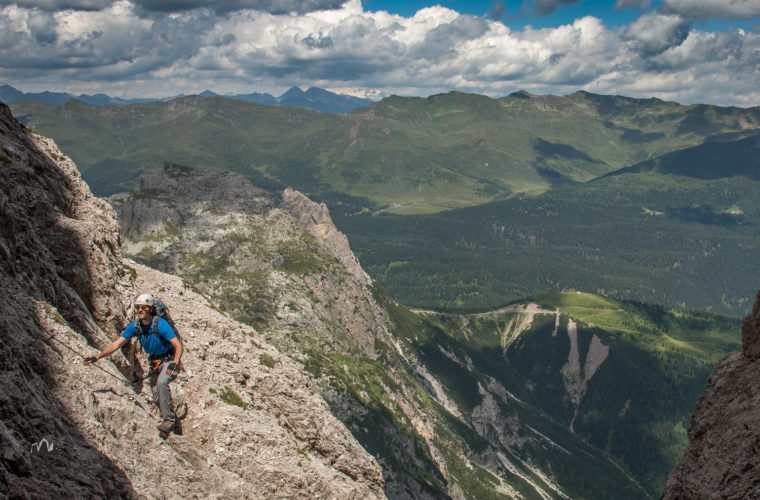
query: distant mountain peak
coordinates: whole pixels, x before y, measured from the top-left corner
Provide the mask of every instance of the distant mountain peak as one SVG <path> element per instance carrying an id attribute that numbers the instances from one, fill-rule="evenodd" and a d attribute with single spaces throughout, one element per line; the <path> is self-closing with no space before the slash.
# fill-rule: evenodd
<path id="1" fill-rule="evenodd" d="M 304 92 L 300 87 L 294 86 L 293 86 L 280 96 L 280 99 L 287 96 L 297 95 L 299 96 L 304 94 Z"/>
<path id="2" fill-rule="evenodd" d="M 529 99 L 535 97 L 535 95 L 528 92 L 524 90 L 520 90 L 509 94 L 508 98 L 509 97 L 514 98 Z"/>
<path id="3" fill-rule="evenodd" d="M 12 102 L 23 96 L 23 92 L 20 91 L 14 88 L 9 85 L 3 84 L 5 85 L 0 86 L 0 100 L 7 103 Z"/>
<path id="4" fill-rule="evenodd" d="M 306 107 L 332 113 L 346 112 L 373 103 L 371 99 L 364 99 L 349 95 L 337 94 L 328 90 L 323 89 L 316 87 L 311 87 L 305 92 L 298 87 L 293 87 L 276 99 L 278 105 L 289 106 Z"/>
<path id="5" fill-rule="evenodd" d="M 332 113 L 346 112 L 373 103 L 371 99 L 336 93 L 316 87 L 311 87 L 305 92 L 297 86 L 293 86 L 276 99 L 272 94 L 254 92 L 249 94 L 221 95 L 208 89 L 197 94 L 202 97 L 223 97 L 274 106 L 292 106 L 309 108 Z M 122 105 L 152 101 L 165 101 L 177 98 L 184 97 L 184 93 L 168 98 L 138 98 L 130 99 L 114 98 L 102 93 L 93 95 L 81 94 L 77 96 L 65 93 L 47 91 L 39 93 L 25 93 L 8 85 L 1 85 L 0 90 L 0 101 L 9 104 L 25 99 L 37 100 L 58 106 L 62 105 L 71 99 L 76 99 L 94 105 Z"/>
<path id="6" fill-rule="evenodd" d="M 328 90 L 316 87 L 311 87 L 304 93 L 307 95 L 317 95 L 321 96 L 326 95 L 340 95 L 333 92 L 329 91 Z"/>

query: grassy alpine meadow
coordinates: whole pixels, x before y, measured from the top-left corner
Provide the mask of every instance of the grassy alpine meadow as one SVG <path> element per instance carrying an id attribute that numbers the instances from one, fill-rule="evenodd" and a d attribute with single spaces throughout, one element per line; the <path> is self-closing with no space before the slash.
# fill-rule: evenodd
<path id="1" fill-rule="evenodd" d="M 673 152 L 711 142 L 736 141 L 756 134 L 760 127 L 760 110 L 698 105 L 684 106 L 655 99 L 642 100 L 577 92 L 567 96 L 537 96 L 522 92 L 498 99 L 472 94 L 452 92 L 423 98 L 393 96 L 351 112 L 335 115 L 302 108 L 274 107 L 219 97 L 189 96 L 168 101 L 116 106 L 93 106 L 74 100 L 57 107 L 27 100 L 14 103 L 11 108 L 21 120 L 53 139 L 78 165 L 94 192 L 101 196 L 132 189 L 141 171 L 159 168 L 165 162 L 230 170 L 245 174 L 255 184 L 268 189 L 290 186 L 321 198 L 332 192 L 366 198 L 380 209 L 401 213 L 423 213 L 475 205 L 521 194 L 536 195 L 565 184 L 581 182 Z"/>

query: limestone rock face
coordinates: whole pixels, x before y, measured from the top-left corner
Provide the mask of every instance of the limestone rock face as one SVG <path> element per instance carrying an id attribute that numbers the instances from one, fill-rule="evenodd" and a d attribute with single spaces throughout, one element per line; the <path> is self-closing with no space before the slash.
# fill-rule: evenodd
<path id="1" fill-rule="evenodd" d="M 326 252 L 333 257 L 349 272 L 353 279 L 349 280 L 341 280 L 339 284 L 325 276 L 320 278 L 307 277 L 304 281 L 318 300 L 336 305 L 321 313 L 343 326 L 352 338 L 356 340 L 363 353 L 370 357 L 374 357 L 374 339 L 379 336 L 384 337 L 385 331 L 379 326 L 385 323 L 385 315 L 372 298 L 371 286 L 372 280 L 363 269 L 355 255 L 351 250 L 347 237 L 336 228 L 325 204 L 314 202 L 300 192 L 286 188 L 282 195 L 282 208 L 299 221 L 304 229 L 314 236 Z"/>
<path id="2" fill-rule="evenodd" d="M 132 262 L 127 262 L 136 272 L 135 286 L 141 290 L 150 290 L 172 307 L 172 316 L 179 328 L 187 348 L 183 361 L 184 370 L 173 385 L 175 406 L 183 417 L 182 435 L 173 435 L 163 443 L 154 430 L 159 417 L 147 400 L 149 387 L 144 387 L 137 399 L 149 412 L 134 430 L 120 418 L 107 419 L 104 430 L 98 430 L 113 448 L 108 453 L 122 469 L 139 458 L 139 453 L 131 454 L 128 448 L 143 440 L 163 452 L 152 466 L 167 469 L 173 480 L 166 485 L 147 470 L 131 479 L 141 487 L 154 490 L 156 496 L 243 498 L 382 498 L 382 473 L 377 463 L 354 439 L 347 429 L 332 416 L 326 403 L 317 393 L 311 381 L 292 360 L 264 342 L 253 329 L 222 315 L 202 296 L 186 288 L 181 279 Z M 106 416 L 130 414 L 122 401 L 108 393 L 103 411 Z M 122 437 L 123 441 L 107 439 L 109 433 Z M 147 446 L 141 453 L 152 454 Z"/>
<path id="3" fill-rule="evenodd" d="M 263 340 L 254 330 L 223 315 L 205 297 L 186 287 L 181 279 L 120 258 L 120 239 L 115 214 L 108 204 L 92 196 L 69 159 L 63 156 L 52 142 L 22 129 L 4 105 L 0 107 L 0 369 L 0 498 L 383 498 L 383 480 L 380 468 L 333 415 L 299 366 Z M 181 429 L 164 441 L 157 435 L 158 413 L 146 384 L 129 382 L 145 368 L 144 356 L 132 347 L 86 367 L 82 358 L 95 354 L 119 334 L 129 320 L 131 300 L 141 291 L 151 292 L 167 302 L 185 342 L 184 370 L 172 386 Z"/>
<path id="4" fill-rule="evenodd" d="M 760 498 L 760 393 L 757 389 L 760 370 L 760 292 L 750 315 L 744 318 L 742 329 L 742 350 L 728 355 L 718 363 L 708 381 L 708 387 L 697 403 L 688 432 L 689 444 L 676 468 L 672 471 L 667 480 L 663 497 L 667 499 L 694 498 Z"/>
<path id="5" fill-rule="evenodd" d="M 110 201 L 119 208 L 119 217 L 122 228 L 129 228 L 129 235 L 137 237 L 160 234 L 166 231 L 167 225 L 175 228 L 182 225 L 182 214 L 201 218 L 213 227 L 216 218 L 222 216 L 223 212 L 264 213 L 273 207 L 273 201 L 268 192 L 254 186 L 239 174 L 228 172 L 223 173 L 200 169 L 190 169 L 178 165 L 166 164 L 162 170 L 147 172 L 140 177 L 140 191 L 147 194 L 159 194 L 144 198 L 130 199 L 128 204 L 122 204 L 129 195 L 123 194 L 115 195 Z"/>
<path id="6" fill-rule="evenodd" d="M 106 203 L 92 196 L 71 162 L 60 153 L 52 142 L 22 129 L 5 105 L 0 105 L 0 304 L 0 485 L 0 496 L 15 498 L 55 496 L 129 498 L 134 492 L 127 474 L 110 460 L 83 429 L 81 416 L 94 422 L 94 413 L 84 417 L 81 407 L 92 402 L 98 392 L 86 389 L 91 382 L 106 381 L 120 385 L 123 378 L 114 365 L 110 367 L 111 377 L 103 372 L 90 379 L 79 369 L 82 359 L 78 354 L 97 352 L 91 345 L 104 347 L 117 326 L 124 324 L 125 302 L 132 293 L 131 276 L 122 268 L 117 252 L 119 241 L 115 215 Z M 61 397 L 63 388 L 80 388 L 73 397 Z"/>

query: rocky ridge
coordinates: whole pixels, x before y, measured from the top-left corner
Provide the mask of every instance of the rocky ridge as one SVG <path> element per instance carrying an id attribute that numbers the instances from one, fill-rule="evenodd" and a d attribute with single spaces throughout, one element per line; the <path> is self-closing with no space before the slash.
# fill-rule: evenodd
<path id="1" fill-rule="evenodd" d="M 742 326 L 742 349 L 727 356 L 717 364 L 708 381 L 708 387 L 698 401 L 688 430 L 689 444 L 676 468 L 671 472 L 666 483 L 663 499 L 693 498 L 760 498 L 760 393 L 755 389 L 760 378 L 760 292 L 758 292 L 751 314 L 744 318 Z"/>
<path id="2" fill-rule="evenodd" d="M 166 165 L 162 171 L 148 173 L 141 178 L 141 189 L 136 193 L 121 193 L 110 198 L 127 237 L 124 246 L 126 252 L 162 270 L 180 274 L 207 295 L 225 299 L 225 312 L 241 319 L 268 323 L 266 330 L 274 333 L 285 326 L 321 330 L 326 320 L 340 326 L 340 332 L 330 332 L 324 339 L 338 342 L 343 348 L 375 358 L 374 345 L 375 337 L 388 335 L 384 325 L 384 312 L 372 301 L 371 281 L 350 249 L 346 237 L 335 228 L 324 205 L 315 203 L 300 193 L 286 188 L 279 207 L 269 193 L 253 186 L 239 174 Z M 292 274 L 307 275 L 304 279 L 293 280 Z"/>
<path id="3" fill-rule="evenodd" d="M 120 258 L 120 234 L 115 214 L 107 203 L 92 196 L 71 162 L 51 141 L 22 128 L 4 105 L 0 107 L 0 254 L 0 371 L 0 497 L 25 498 L 55 497 L 146 498 L 384 498 L 382 474 L 377 463 L 333 416 L 308 377 L 297 364 L 266 342 L 254 329 L 222 314 L 217 307 L 180 279 Z M 173 387 L 178 415 L 184 418 L 181 431 L 163 442 L 155 430 L 158 417 L 146 386 L 129 383 L 135 372 L 141 373 L 144 360 L 131 348 L 86 367 L 81 358 L 95 353 L 121 332 L 129 317 L 130 300 L 141 291 L 151 291 L 171 304 L 173 316 L 187 345 L 183 371 Z"/>
<path id="4" fill-rule="evenodd" d="M 299 192 L 286 189 L 278 202 L 237 174 L 203 169 L 189 169 L 175 165 L 165 165 L 162 171 L 143 176 L 139 192 L 114 195 L 109 200 L 116 210 L 125 235 L 124 252 L 156 268 L 181 275 L 189 283 L 221 305 L 227 313 L 257 327 L 265 339 L 305 365 L 320 382 L 322 395 L 346 423 L 367 412 L 346 387 L 336 390 L 327 381 L 335 378 L 319 366 L 334 354 L 355 355 L 373 365 L 378 356 L 377 345 L 393 345 L 385 310 L 374 300 L 371 280 L 361 268 L 344 235 L 336 229 L 325 206 L 314 202 Z M 394 403 L 416 431 L 428 437 L 425 453 L 436 454 L 430 419 L 416 400 L 413 388 L 399 383 Z M 400 477 L 385 470 L 386 492 L 392 495 L 420 494 L 420 486 L 413 477 Z M 400 442 L 394 459 L 425 463 L 409 436 L 394 435 Z M 251 205 L 231 203 L 227 200 L 247 200 L 236 195 L 224 192 L 227 186 L 252 192 Z M 445 462 L 438 461 L 425 474 L 448 475 Z M 384 430 L 366 429 L 360 432 L 398 434 L 388 426 Z M 202 191 L 194 186 L 207 186 L 213 179 L 218 179 L 218 187 Z M 370 394 L 365 393 L 358 398 L 366 400 Z"/>
<path id="5" fill-rule="evenodd" d="M 282 206 L 301 223 L 302 227 L 317 238 L 321 245 L 339 261 L 351 274 L 357 280 L 365 287 L 371 286 L 371 280 L 361 266 L 358 260 L 350 248 L 348 240 L 344 234 L 337 230 L 330 216 L 329 211 L 324 203 L 317 204 L 302 194 L 290 188 L 286 188 L 282 195 Z"/>

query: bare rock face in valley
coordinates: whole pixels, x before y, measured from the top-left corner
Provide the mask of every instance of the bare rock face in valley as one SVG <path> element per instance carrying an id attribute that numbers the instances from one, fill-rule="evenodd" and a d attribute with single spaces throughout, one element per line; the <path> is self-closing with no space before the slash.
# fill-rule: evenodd
<path id="1" fill-rule="evenodd" d="M 757 384 L 760 379 L 760 293 L 758 293 L 752 313 L 744 318 L 742 329 L 742 349 L 727 356 L 719 362 L 708 380 L 708 387 L 698 402 L 688 430 L 689 444 L 678 465 L 669 475 L 663 496 L 667 499 L 694 498 L 760 498 L 760 393 L 757 389 Z"/>
<path id="2" fill-rule="evenodd" d="M 115 213 L 108 204 L 92 195 L 72 164 L 51 141 L 23 129 L 4 104 L 0 109 L 0 334 L 0 497 L 19 498 L 384 498 L 381 468 L 332 414 L 306 374 L 296 363 L 270 346 L 255 330 L 220 313 L 216 306 L 179 279 L 120 257 L 120 235 Z M 146 384 L 129 382 L 144 364 L 143 354 L 126 349 L 87 367 L 82 357 L 93 355 L 115 338 L 129 321 L 131 300 L 142 291 L 152 292 L 168 303 L 187 347 L 182 372 L 173 386 L 175 407 L 183 423 L 177 433 L 161 441 L 155 427 L 160 419 Z M 155 214 L 152 210 L 132 215 L 144 219 Z M 263 195 L 261 205 L 271 202 Z"/>

